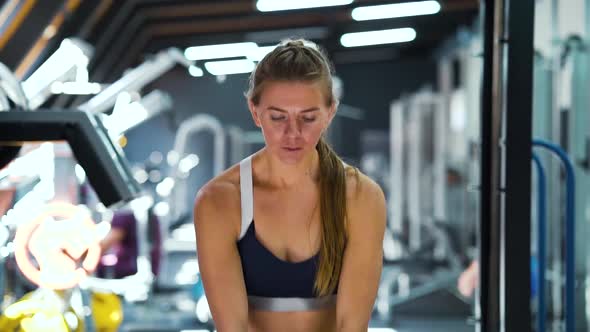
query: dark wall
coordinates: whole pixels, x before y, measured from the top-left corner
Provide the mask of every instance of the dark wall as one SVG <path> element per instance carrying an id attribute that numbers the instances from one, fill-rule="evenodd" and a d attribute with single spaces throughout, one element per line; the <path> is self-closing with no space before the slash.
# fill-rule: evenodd
<path id="1" fill-rule="evenodd" d="M 392 101 L 399 98 L 401 94 L 413 92 L 426 84 L 434 84 L 436 80 L 436 64 L 432 59 L 425 58 L 395 62 L 384 62 L 340 65 L 336 67 L 337 74 L 344 82 L 344 94 L 342 102 L 365 110 L 366 118 L 363 125 L 368 128 L 389 130 L 389 108 Z"/>
<path id="2" fill-rule="evenodd" d="M 436 80 L 436 63 L 428 58 L 401 61 L 349 64 L 336 66 L 336 73 L 342 79 L 344 87 L 343 97 L 341 102 L 364 110 L 365 119 L 361 121 L 343 120 L 343 130 L 347 133 L 342 136 L 350 139 L 343 143 L 341 153 L 349 157 L 353 160 L 358 160 L 362 152 L 360 148 L 360 131 L 368 129 L 389 130 L 389 112 L 391 103 L 405 93 L 410 93 L 415 91 L 426 84 L 434 84 Z"/>

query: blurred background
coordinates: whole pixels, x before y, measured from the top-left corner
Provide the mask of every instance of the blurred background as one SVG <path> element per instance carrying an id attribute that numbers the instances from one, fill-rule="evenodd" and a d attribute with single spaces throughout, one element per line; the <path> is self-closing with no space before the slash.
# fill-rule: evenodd
<path id="1" fill-rule="evenodd" d="M 319 44 L 333 62 L 341 105 L 327 135 L 329 143 L 346 162 L 359 168 L 381 186 L 387 198 L 388 220 L 383 248 L 384 267 L 369 331 L 479 331 L 483 316 L 479 266 L 482 240 L 488 236 L 484 190 L 490 166 L 485 151 L 520 141 L 512 136 L 496 143 L 486 139 L 488 94 L 492 80 L 485 70 L 493 57 L 487 49 L 491 17 L 504 14 L 515 22 L 511 27 L 533 32 L 524 40 L 510 40 L 531 46 L 530 74 L 522 90 L 510 80 L 528 71 L 511 67 L 493 80 L 500 87 L 492 95 L 495 105 L 512 92 L 532 105 L 532 110 L 504 108 L 503 124 L 509 115 L 528 125 L 521 130 L 525 142 L 532 137 L 557 147 L 573 173 L 564 172 L 558 160 L 541 151 L 534 165 L 525 153 L 526 194 L 516 201 L 531 221 L 515 219 L 507 207 L 503 223 L 526 225 L 522 246 L 525 252 L 526 312 L 522 319 L 536 331 L 585 331 L 590 314 L 585 240 L 590 216 L 589 188 L 590 142 L 588 101 L 590 0 L 525 0 L 531 10 L 520 13 L 507 1 L 449 0 L 427 1 L 359 0 L 291 1 L 279 0 L 126 0 L 0 0 L 0 324 L 1 331 L 83 331 L 215 331 L 199 276 L 192 211 L 195 194 L 211 178 L 264 146 L 263 137 L 251 119 L 244 96 L 249 75 L 259 60 L 284 38 L 306 38 Z M 503 273 L 506 278 L 523 274 L 507 265 Z M 503 177 L 504 183 L 516 183 L 520 179 Z"/>

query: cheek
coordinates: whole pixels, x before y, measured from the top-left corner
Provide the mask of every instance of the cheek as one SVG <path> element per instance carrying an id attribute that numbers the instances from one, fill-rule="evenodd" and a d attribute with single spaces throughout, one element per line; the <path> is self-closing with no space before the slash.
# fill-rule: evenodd
<path id="1" fill-rule="evenodd" d="M 319 140 L 322 134 L 323 130 L 323 126 L 318 123 L 308 127 L 303 132 L 306 137 L 306 141 L 316 144 Z"/>
<path id="2" fill-rule="evenodd" d="M 261 126 L 261 130 L 267 145 L 271 145 L 275 142 L 280 142 L 284 132 L 284 127 L 279 124 L 268 122 L 262 121 Z"/>

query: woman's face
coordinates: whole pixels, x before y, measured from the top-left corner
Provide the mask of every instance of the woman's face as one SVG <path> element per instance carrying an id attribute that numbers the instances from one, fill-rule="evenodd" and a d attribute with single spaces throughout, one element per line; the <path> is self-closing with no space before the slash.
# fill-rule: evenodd
<path id="1" fill-rule="evenodd" d="M 259 104 L 255 105 L 249 100 L 249 107 L 256 125 L 262 129 L 268 151 L 279 158 L 283 163 L 295 164 L 301 161 L 306 155 L 314 150 L 322 134 L 329 124 L 335 113 L 335 105 L 326 107 L 326 96 L 324 96 L 318 83 L 292 82 L 268 82 L 261 93 Z"/>

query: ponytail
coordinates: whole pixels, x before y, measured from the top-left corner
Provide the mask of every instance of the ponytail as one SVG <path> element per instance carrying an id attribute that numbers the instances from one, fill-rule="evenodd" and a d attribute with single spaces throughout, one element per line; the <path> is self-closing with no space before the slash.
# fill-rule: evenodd
<path id="1" fill-rule="evenodd" d="M 345 169 L 342 161 L 322 137 L 316 147 L 319 157 L 320 179 L 320 207 L 321 229 L 321 244 L 319 254 L 319 261 L 314 288 L 317 295 L 321 296 L 325 296 L 333 293 L 338 284 L 343 261 L 343 255 L 347 240 L 345 224 L 346 212 L 346 178 Z"/>

